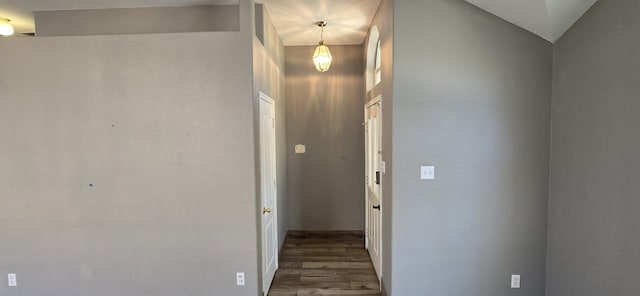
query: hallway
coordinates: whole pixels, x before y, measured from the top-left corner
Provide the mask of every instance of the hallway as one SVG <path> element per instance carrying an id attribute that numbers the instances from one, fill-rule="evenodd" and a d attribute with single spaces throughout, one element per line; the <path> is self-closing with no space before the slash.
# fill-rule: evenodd
<path id="1" fill-rule="evenodd" d="M 289 231 L 285 245 L 280 256 L 280 268 L 277 272 L 268 296 L 319 295 L 346 295 L 379 296 L 379 283 L 368 254 L 364 247 L 364 239 L 362 231 L 333 231 L 329 232 L 307 231 Z"/>

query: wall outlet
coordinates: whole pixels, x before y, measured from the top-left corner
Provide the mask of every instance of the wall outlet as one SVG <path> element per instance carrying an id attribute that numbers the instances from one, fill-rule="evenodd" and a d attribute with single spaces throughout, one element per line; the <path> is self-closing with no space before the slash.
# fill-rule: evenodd
<path id="1" fill-rule="evenodd" d="M 423 180 L 434 180 L 435 178 L 435 167 L 433 166 L 421 166 L 421 173 L 420 178 Z"/>
<path id="2" fill-rule="evenodd" d="M 511 275 L 511 288 L 514 289 L 519 289 L 521 285 L 521 279 L 520 275 Z"/>
<path id="3" fill-rule="evenodd" d="M 13 287 L 17 286 L 17 279 L 16 274 L 8 274 L 8 285 L 9 287 Z"/>
<path id="4" fill-rule="evenodd" d="M 240 272 L 236 273 L 236 282 L 237 286 L 244 286 L 245 284 L 245 274 L 243 272 Z"/>

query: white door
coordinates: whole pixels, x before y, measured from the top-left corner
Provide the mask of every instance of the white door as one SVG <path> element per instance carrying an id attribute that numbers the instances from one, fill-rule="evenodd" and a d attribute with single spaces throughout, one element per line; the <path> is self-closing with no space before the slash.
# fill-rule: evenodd
<path id="1" fill-rule="evenodd" d="M 381 252 L 381 217 L 382 213 L 381 196 L 381 180 L 382 176 L 381 167 L 381 99 L 380 96 L 365 106 L 365 136 L 366 186 L 366 245 L 374 266 L 379 278 L 381 277 L 381 267 L 382 263 Z"/>
<path id="2" fill-rule="evenodd" d="M 276 148 L 275 125 L 275 101 L 260 92 L 260 105 L 259 109 L 260 123 L 260 146 L 261 188 L 261 201 L 262 207 L 261 211 L 262 217 L 261 223 L 262 227 L 263 286 L 263 290 L 266 296 L 270 287 L 278 267 L 277 213 L 276 176 Z"/>

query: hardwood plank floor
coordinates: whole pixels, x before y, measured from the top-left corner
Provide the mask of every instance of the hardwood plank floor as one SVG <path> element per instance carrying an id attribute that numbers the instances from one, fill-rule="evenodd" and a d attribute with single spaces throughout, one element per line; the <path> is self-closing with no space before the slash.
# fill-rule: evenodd
<path id="1" fill-rule="evenodd" d="M 289 231 L 284 248 L 280 254 L 279 269 L 276 274 L 268 296 L 338 295 L 379 296 L 379 282 L 368 254 L 364 247 L 364 240 L 362 231 Z"/>

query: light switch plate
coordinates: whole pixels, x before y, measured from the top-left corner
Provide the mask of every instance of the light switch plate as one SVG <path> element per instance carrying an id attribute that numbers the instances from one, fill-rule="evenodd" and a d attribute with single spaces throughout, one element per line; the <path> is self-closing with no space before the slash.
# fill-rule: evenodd
<path id="1" fill-rule="evenodd" d="M 8 274 L 8 285 L 9 287 L 13 287 L 17 286 L 17 279 L 16 274 Z"/>
<path id="2" fill-rule="evenodd" d="M 511 288 L 515 289 L 519 289 L 521 285 L 520 276 L 521 275 L 511 275 Z"/>
<path id="3" fill-rule="evenodd" d="M 381 161 L 380 164 L 380 170 L 382 174 L 386 174 L 386 165 L 385 161 Z"/>
<path id="4" fill-rule="evenodd" d="M 302 154 L 306 153 L 306 146 L 301 144 L 297 144 L 299 145 L 295 145 L 295 153 L 298 154 Z"/>
<path id="5" fill-rule="evenodd" d="M 435 167 L 433 166 L 421 166 L 421 173 L 420 178 L 423 180 L 434 180 L 435 178 Z"/>

